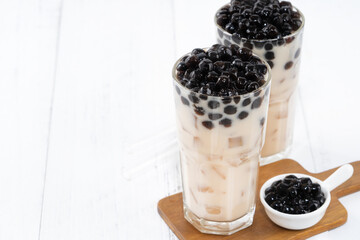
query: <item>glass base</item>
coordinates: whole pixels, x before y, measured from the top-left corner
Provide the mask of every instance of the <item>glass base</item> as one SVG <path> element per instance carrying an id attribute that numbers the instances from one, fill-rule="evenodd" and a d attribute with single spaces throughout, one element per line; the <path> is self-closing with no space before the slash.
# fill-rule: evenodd
<path id="1" fill-rule="evenodd" d="M 286 149 L 278 153 L 265 157 L 261 157 L 260 160 L 260 166 L 266 165 L 280 160 L 286 158 L 289 154 L 291 150 L 291 146 L 288 146 Z"/>
<path id="2" fill-rule="evenodd" d="M 197 216 L 188 209 L 185 204 L 183 206 L 185 219 L 190 223 L 198 230 L 203 233 L 209 234 L 222 235 L 230 235 L 243 229 L 251 225 L 252 225 L 254 213 L 255 213 L 255 205 L 250 209 L 249 213 L 240 218 L 230 222 L 223 222 L 211 221 L 201 218 Z"/>

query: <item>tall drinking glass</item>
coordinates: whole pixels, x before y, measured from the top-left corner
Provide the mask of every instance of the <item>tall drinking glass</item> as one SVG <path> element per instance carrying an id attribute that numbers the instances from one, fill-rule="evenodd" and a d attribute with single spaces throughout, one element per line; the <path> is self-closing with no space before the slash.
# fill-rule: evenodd
<path id="1" fill-rule="evenodd" d="M 267 116 L 271 80 L 269 64 L 263 62 L 267 67 L 267 73 L 265 77 L 265 83 L 259 88 L 247 94 L 228 97 L 213 96 L 201 94 L 190 90 L 182 85 L 177 78 L 176 65 L 185 57 L 181 57 L 176 63 L 173 69 L 173 79 L 176 113 L 178 138 L 179 138 L 183 192 L 183 204 L 185 218 L 201 232 L 214 234 L 229 235 L 252 224 L 255 207 L 255 198 L 259 159 L 264 137 L 264 132 Z"/>
<path id="2" fill-rule="evenodd" d="M 262 157 L 261 161 L 261 165 L 279 160 L 286 156 L 290 149 L 292 143 L 293 135 L 295 112 L 295 97 L 294 93 L 298 84 L 299 76 L 300 59 L 302 42 L 305 19 L 302 13 L 297 8 L 293 9 L 300 14 L 302 23 L 298 30 L 280 39 L 271 39 L 259 40 L 242 38 L 238 33 L 231 34 L 218 25 L 215 18 L 215 22 L 217 29 L 216 33 L 218 42 L 227 46 L 234 44 L 252 49 L 253 52 L 260 57 L 267 60 L 271 68 L 272 79 L 272 83 L 266 131 L 265 143 L 261 153 Z M 221 9 L 225 7 L 230 5 L 224 5 Z"/>

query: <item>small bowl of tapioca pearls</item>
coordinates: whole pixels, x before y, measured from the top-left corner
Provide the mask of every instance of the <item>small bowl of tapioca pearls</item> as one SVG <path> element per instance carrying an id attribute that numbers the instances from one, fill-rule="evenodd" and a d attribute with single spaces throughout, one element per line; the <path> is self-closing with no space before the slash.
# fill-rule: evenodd
<path id="1" fill-rule="evenodd" d="M 330 192 L 350 178 L 353 173 L 353 168 L 349 163 L 341 167 L 324 181 L 318 179 L 309 175 L 297 173 L 289 173 L 275 176 L 264 183 L 260 191 L 260 199 L 267 215 L 274 223 L 282 227 L 293 230 L 299 230 L 308 228 L 319 222 L 324 216 L 331 201 L 331 196 Z"/>

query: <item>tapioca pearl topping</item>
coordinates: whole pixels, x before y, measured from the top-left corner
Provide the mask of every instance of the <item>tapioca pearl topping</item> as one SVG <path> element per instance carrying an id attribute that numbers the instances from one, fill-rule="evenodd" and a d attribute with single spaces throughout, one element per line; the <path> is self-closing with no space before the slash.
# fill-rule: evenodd
<path id="1" fill-rule="evenodd" d="M 227 118 L 223 118 L 225 119 L 220 120 L 219 124 L 224 126 L 225 127 L 230 127 L 232 123 L 233 122 L 229 119 Z"/>
<path id="2" fill-rule="evenodd" d="M 313 183 L 310 178 L 305 177 L 299 178 L 293 175 L 287 175 L 284 179 L 273 182 L 272 185 L 265 190 L 265 201 L 273 208 L 278 211 L 290 214 L 303 214 L 308 213 L 314 211 L 323 205 L 326 200 L 324 194 L 321 189 L 321 186 L 317 183 Z"/>
<path id="3" fill-rule="evenodd" d="M 180 83 L 187 88 L 194 92 L 209 96 L 221 96 L 224 104 L 230 103 L 233 97 L 251 92 L 261 87 L 265 82 L 265 77 L 267 73 L 267 67 L 260 59 L 252 54 L 252 51 L 246 48 L 241 48 L 236 45 L 225 46 L 220 44 L 215 44 L 206 51 L 201 49 L 195 49 L 181 60 L 176 67 L 176 75 Z M 194 103 L 198 103 L 199 99 L 189 96 L 189 100 Z"/>
<path id="4" fill-rule="evenodd" d="M 269 0 L 232 0 L 230 4 L 220 9 L 216 14 L 217 24 L 221 26 L 226 31 L 231 34 L 238 35 L 237 38 L 256 39 L 260 40 L 281 38 L 291 34 L 300 28 L 302 22 L 300 12 L 295 11 L 291 3 L 287 1 Z"/>

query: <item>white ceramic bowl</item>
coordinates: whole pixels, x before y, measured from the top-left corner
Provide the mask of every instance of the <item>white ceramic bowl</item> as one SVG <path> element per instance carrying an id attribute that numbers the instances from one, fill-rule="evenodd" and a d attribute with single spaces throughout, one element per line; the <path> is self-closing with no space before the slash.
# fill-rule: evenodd
<path id="1" fill-rule="evenodd" d="M 325 214 L 326 210 L 329 205 L 331 200 L 331 196 L 330 192 L 335 188 L 347 180 L 352 176 L 353 172 L 353 168 L 350 164 L 346 164 L 341 167 L 330 176 L 324 182 L 314 177 L 305 174 L 295 173 L 288 173 L 276 176 L 266 181 L 263 185 L 260 190 L 260 198 L 261 202 L 265 209 L 265 211 L 269 218 L 276 224 L 282 227 L 293 230 L 299 230 L 308 228 L 314 225 L 320 221 Z M 289 214 L 280 212 L 270 207 L 265 200 L 265 190 L 270 187 L 272 183 L 278 180 L 285 178 L 288 175 L 294 175 L 299 178 L 304 177 L 309 177 L 313 183 L 318 183 L 321 187 L 322 192 L 323 192 L 326 199 L 324 203 L 321 207 L 314 211 L 309 213 L 303 214 Z"/>

